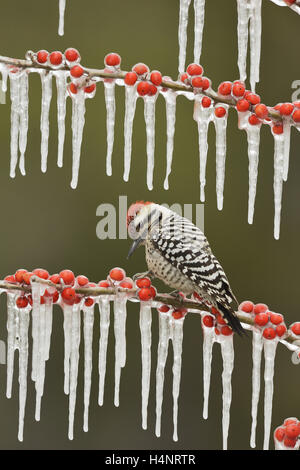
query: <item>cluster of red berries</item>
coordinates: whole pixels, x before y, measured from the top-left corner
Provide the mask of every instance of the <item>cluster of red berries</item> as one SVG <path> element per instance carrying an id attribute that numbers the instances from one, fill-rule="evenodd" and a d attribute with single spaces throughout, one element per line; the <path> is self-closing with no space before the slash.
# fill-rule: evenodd
<path id="1" fill-rule="evenodd" d="M 300 436 L 300 422 L 297 418 L 291 417 L 293 418 L 287 418 L 281 426 L 277 427 L 274 433 L 274 440 L 281 443 L 286 447 L 290 448 L 294 448 Z"/>
<path id="2" fill-rule="evenodd" d="M 137 81 L 139 82 L 137 86 L 137 92 L 141 97 L 148 96 L 155 96 L 158 92 L 158 88 L 161 84 L 163 79 L 162 75 L 159 71 L 155 70 L 150 72 L 149 68 L 146 64 L 142 63 L 138 63 L 132 67 L 132 70 L 125 75 L 124 81 L 126 85 L 131 86 L 135 85 Z"/>
<path id="3" fill-rule="evenodd" d="M 277 337 L 281 338 L 287 333 L 287 328 L 285 324 L 283 315 L 281 314 L 270 311 L 267 305 L 262 303 L 255 304 L 250 301 L 245 301 L 239 306 L 239 310 L 248 314 L 253 318 L 254 324 L 257 328 L 261 329 L 264 338 L 271 340 Z"/>
<path id="4" fill-rule="evenodd" d="M 233 330 L 232 329 L 227 323 L 221 314 L 215 307 L 211 307 L 211 310 L 212 314 L 207 314 L 202 317 L 202 325 L 207 328 L 215 328 L 215 332 L 217 336 L 218 335 L 229 336 L 233 334 Z"/>

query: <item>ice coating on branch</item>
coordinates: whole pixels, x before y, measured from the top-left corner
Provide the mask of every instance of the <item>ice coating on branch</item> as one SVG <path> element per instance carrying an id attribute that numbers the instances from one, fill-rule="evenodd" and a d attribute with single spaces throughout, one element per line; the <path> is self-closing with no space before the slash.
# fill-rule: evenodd
<path id="1" fill-rule="evenodd" d="M 221 106 L 226 109 L 226 114 L 222 117 L 214 117 L 214 122 L 216 133 L 216 182 L 217 204 L 218 210 L 223 210 L 223 198 L 225 175 L 226 147 L 226 135 L 228 112 L 228 105 L 221 104 Z"/>
<path id="2" fill-rule="evenodd" d="M 114 81 L 112 82 L 108 82 L 104 81 L 104 90 L 106 107 L 107 117 L 107 146 L 106 167 L 106 171 L 107 175 L 112 176 L 112 156 L 114 141 L 115 114 L 116 107 L 115 104 L 115 85 Z"/>
<path id="3" fill-rule="evenodd" d="M 167 358 L 168 351 L 168 347 L 170 336 L 170 329 L 169 314 L 160 312 L 159 315 L 159 340 L 157 356 L 156 383 L 156 422 L 155 433 L 157 437 L 160 437 L 161 431 L 161 418 L 163 397 L 164 377 L 164 371 Z"/>
<path id="4" fill-rule="evenodd" d="M 66 107 L 66 103 L 67 93 L 66 89 L 67 83 L 67 75 L 65 71 L 55 71 L 54 74 L 56 79 L 57 95 L 57 111 L 58 133 L 58 152 L 57 163 L 58 167 L 63 167 L 63 154 L 65 135 L 65 129 Z"/>
<path id="5" fill-rule="evenodd" d="M 114 403 L 117 408 L 119 405 L 119 394 L 120 386 L 121 368 L 125 367 L 126 359 L 126 315 L 127 317 L 126 308 L 127 299 L 124 294 L 120 293 L 115 295 L 114 302 L 114 323 L 115 345 L 115 380 Z"/>
<path id="6" fill-rule="evenodd" d="M 52 96 L 52 72 L 46 72 L 45 70 L 41 70 L 40 72 L 42 87 L 42 92 L 41 115 L 40 127 L 41 133 L 41 169 L 44 174 L 47 170 L 48 144 L 49 136 L 49 115 L 50 107 Z"/>
<path id="7" fill-rule="evenodd" d="M 268 451 L 269 447 L 269 443 L 271 426 L 273 391 L 273 385 L 274 369 L 276 350 L 278 342 L 278 337 L 274 338 L 276 339 L 271 340 L 263 338 L 263 342 L 265 363 L 264 379 L 265 383 L 264 410 L 264 442 L 263 449 Z"/>
<path id="8" fill-rule="evenodd" d="M 124 131 L 124 172 L 123 179 L 127 182 L 129 178 L 130 168 L 131 163 L 132 143 L 132 139 L 133 123 L 136 107 L 137 95 L 136 86 L 125 86 L 125 108 Z"/>
<path id="9" fill-rule="evenodd" d="M 147 186 L 149 190 L 153 190 L 153 181 L 154 163 L 155 141 L 155 106 L 158 95 L 158 93 L 153 96 L 144 96 L 144 117 L 146 126 L 147 144 L 146 146 L 147 150 Z"/>
<path id="10" fill-rule="evenodd" d="M 202 107 L 201 103 L 202 95 L 196 95 L 195 99 L 194 112 L 194 118 L 197 122 L 198 126 L 198 139 L 199 151 L 200 179 L 200 201 L 204 203 L 205 199 L 206 170 L 208 146 L 208 128 L 209 124 L 213 119 L 214 113 L 214 109 L 212 105 L 208 108 Z"/>
<path id="11" fill-rule="evenodd" d="M 261 125 L 252 125 L 248 123 L 245 128 L 247 134 L 248 148 L 248 156 L 249 164 L 248 168 L 249 176 L 249 183 L 248 206 L 248 223 L 251 224 L 253 223 L 254 210 L 255 204 L 257 181 L 258 171 L 259 155 L 260 135 Z"/>
<path id="12" fill-rule="evenodd" d="M 28 358 L 28 331 L 29 327 L 30 315 L 31 306 L 29 305 L 23 309 L 19 317 L 20 318 L 19 335 L 20 333 L 19 340 L 19 419 L 18 440 L 22 442 L 23 440 L 24 419 L 25 413 L 26 400 L 27 392 L 27 380 Z"/>
<path id="13" fill-rule="evenodd" d="M 169 176 L 171 172 L 174 144 L 175 127 L 176 117 L 176 100 L 177 96 L 175 92 L 171 90 L 166 91 L 168 92 L 163 93 L 164 99 L 165 97 L 166 107 L 167 133 L 167 161 L 166 176 L 164 182 L 164 189 L 167 190 L 169 189 Z"/>
<path id="14" fill-rule="evenodd" d="M 279 6 L 288 6 L 294 11 L 299 14 L 300 14 L 300 6 L 296 4 L 286 4 L 288 3 L 284 0 L 270 0 L 274 3 Z"/>
<path id="15" fill-rule="evenodd" d="M 180 319 L 175 319 L 171 318 L 171 339 L 173 347 L 173 411 L 173 421 L 174 425 L 173 438 L 174 441 L 178 441 L 177 420 L 178 422 L 178 400 L 180 388 L 181 373 L 182 357 L 182 353 L 183 331 L 184 317 Z"/>
<path id="16" fill-rule="evenodd" d="M 19 113 L 20 117 L 19 128 L 19 149 L 20 153 L 19 168 L 22 175 L 26 175 L 25 168 L 25 153 L 27 144 L 28 122 L 28 75 L 25 70 L 20 77 L 20 104 Z"/>
<path id="17" fill-rule="evenodd" d="M 275 210 L 274 221 L 274 238 L 279 240 L 280 232 L 281 205 L 282 198 L 283 178 L 284 161 L 285 149 L 285 142 L 283 134 L 274 134 L 274 180 L 273 184 L 274 192 L 274 206 Z"/>
<path id="18" fill-rule="evenodd" d="M 252 373 L 252 404 L 251 409 L 252 421 L 250 442 L 250 446 L 255 449 L 256 443 L 256 436 L 257 414 L 258 406 L 260 390 L 260 380 L 261 366 L 261 362 L 263 343 L 262 333 L 254 328 L 253 328 L 252 332 L 253 336 L 252 341 L 252 360 L 253 364 Z"/>
<path id="19" fill-rule="evenodd" d="M 80 337 L 80 304 L 74 304 L 72 309 L 71 326 L 71 334 L 70 363 L 69 394 L 69 425 L 68 436 L 70 440 L 73 440 L 74 421 L 74 417 L 76 401 L 77 382 L 78 376 L 79 353 Z"/>
<path id="20" fill-rule="evenodd" d="M 206 327 L 202 322 L 203 334 L 203 393 L 203 418 L 206 419 L 208 418 L 209 391 L 210 389 L 211 367 L 212 359 L 212 353 L 213 345 L 215 341 L 215 335 L 214 328 Z"/>
<path id="21" fill-rule="evenodd" d="M 147 430 L 147 413 L 149 394 L 150 386 L 151 364 L 151 325 L 152 323 L 151 306 L 148 302 L 140 302 L 140 316 L 139 321 L 141 336 L 141 346 L 142 368 L 142 428 Z"/>
<path id="22" fill-rule="evenodd" d="M 192 0 L 180 0 L 179 24 L 178 32 L 179 50 L 179 64 L 178 69 L 181 74 L 184 71 L 185 67 L 186 54 L 187 36 L 188 14 L 189 7 Z"/>
<path id="23" fill-rule="evenodd" d="M 20 124 L 20 97 L 21 79 L 21 75 L 18 73 L 9 73 L 10 85 L 11 111 L 11 132 L 10 149 L 11 153 L 10 168 L 10 177 L 15 178 L 15 172 L 18 160 L 18 147 Z"/>
<path id="24" fill-rule="evenodd" d="M 89 406 L 91 386 L 92 366 L 92 353 L 93 335 L 94 313 L 94 305 L 89 307 L 84 305 L 83 308 L 84 332 L 84 421 L 83 428 L 86 433 L 88 430 L 88 420 Z"/>
<path id="25" fill-rule="evenodd" d="M 222 382 L 223 386 L 223 409 L 222 418 L 223 440 L 223 450 L 227 450 L 227 446 L 228 434 L 230 418 L 230 410 L 232 395 L 232 391 L 231 380 L 234 363 L 234 356 L 233 337 L 233 333 L 229 336 L 220 335 L 220 339 L 221 351 L 223 362 Z"/>
<path id="26" fill-rule="evenodd" d="M 78 183 L 78 179 L 80 163 L 81 146 L 85 121 L 85 95 L 83 89 L 79 89 L 76 95 L 72 95 L 72 154 L 73 152 L 72 160 L 72 179 L 71 184 L 72 190 L 76 188 Z"/>
<path id="27" fill-rule="evenodd" d="M 109 299 L 105 296 L 100 296 L 99 302 L 100 322 L 100 328 L 99 351 L 98 369 L 99 371 L 99 388 L 98 403 L 101 407 L 103 405 L 104 391 L 105 380 L 106 370 L 106 363 L 107 349 L 108 339 L 110 320 L 110 303 Z"/>
<path id="28" fill-rule="evenodd" d="M 11 399 L 14 364 L 14 358 L 15 350 L 17 347 L 17 339 L 19 336 L 19 310 L 16 306 L 16 300 L 19 294 L 15 292 L 7 292 L 7 330 L 8 334 L 7 339 L 7 376 L 6 397 Z"/>
<path id="29" fill-rule="evenodd" d="M 59 21 L 58 34 L 61 36 L 65 35 L 64 34 L 64 17 L 66 4 L 66 0 L 59 0 Z"/>
<path id="30" fill-rule="evenodd" d="M 194 28 L 194 62 L 196 63 L 200 63 L 201 52 L 202 48 L 202 41 L 204 24 L 205 8 L 205 0 L 194 0 L 195 27 Z"/>
<path id="31" fill-rule="evenodd" d="M 283 129 L 284 147 L 284 151 L 283 172 L 283 181 L 287 181 L 288 177 L 289 165 L 290 145 L 291 131 L 291 124 L 289 119 L 283 119 Z"/>

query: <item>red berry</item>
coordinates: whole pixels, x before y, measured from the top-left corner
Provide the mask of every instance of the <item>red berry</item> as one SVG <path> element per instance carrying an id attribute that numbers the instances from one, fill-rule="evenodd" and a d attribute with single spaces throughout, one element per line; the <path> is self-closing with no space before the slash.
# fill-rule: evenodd
<path id="1" fill-rule="evenodd" d="M 67 269 L 60 272 L 60 274 L 59 274 L 61 278 L 66 285 L 73 285 L 74 283 L 75 277 L 74 273 L 70 270 Z"/>
<path id="2" fill-rule="evenodd" d="M 241 112 L 245 112 L 245 111 L 249 110 L 250 106 L 249 102 L 245 99 L 239 99 L 236 104 L 237 110 Z"/>
<path id="3" fill-rule="evenodd" d="M 278 325 L 283 322 L 283 316 L 281 314 L 275 313 L 271 313 L 270 315 L 270 319 L 271 323 L 275 324 L 273 325 Z"/>
<path id="4" fill-rule="evenodd" d="M 249 301 L 245 301 L 240 304 L 239 309 L 247 313 L 252 313 L 254 308 L 254 306 L 253 302 Z"/>
<path id="5" fill-rule="evenodd" d="M 151 281 L 150 279 L 146 277 L 147 278 L 140 278 L 136 280 L 136 285 L 138 288 L 149 287 L 151 286 Z"/>
<path id="6" fill-rule="evenodd" d="M 161 85 L 162 81 L 162 74 L 158 71 L 153 71 L 152 73 L 151 71 L 150 79 L 153 84 L 157 86 Z"/>
<path id="7" fill-rule="evenodd" d="M 60 282 L 60 275 L 58 274 L 54 274 L 50 276 L 49 280 L 55 284 L 61 283 Z"/>
<path id="8" fill-rule="evenodd" d="M 161 305 L 158 309 L 159 312 L 166 313 L 170 310 L 170 307 L 167 305 Z"/>
<path id="9" fill-rule="evenodd" d="M 256 125 L 260 124 L 261 121 L 259 120 L 255 114 L 253 114 L 249 116 L 248 122 L 252 125 Z"/>
<path id="10" fill-rule="evenodd" d="M 300 108 L 300 102 L 299 101 L 297 102 L 293 102 L 293 104 L 296 108 Z"/>
<path id="11" fill-rule="evenodd" d="M 42 64 L 46 63 L 48 59 L 49 54 L 48 51 L 44 50 L 40 50 L 39 52 L 38 50 L 37 57 L 37 61 Z"/>
<path id="12" fill-rule="evenodd" d="M 268 306 L 267 305 L 262 303 L 259 303 L 254 306 L 254 314 L 257 314 L 265 312 L 268 310 Z"/>
<path id="13" fill-rule="evenodd" d="M 211 99 L 210 98 L 205 96 L 205 97 L 202 98 L 201 103 L 204 108 L 206 108 L 210 107 L 211 103 Z"/>
<path id="14" fill-rule="evenodd" d="M 211 307 L 211 311 L 213 315 L 218 315 L 220 313 L 215 307 Z"/>
<path id="15" fill-rule="evenodd" d="M 282 337 L 285 333 L 287 330 L 286 326 L 283 324 L 276 326 L 276 333 L 278 337 Z"/>
<path id="16" fill-rule="evenodd" d="M 128 72 L 125 76 L 124 80 L 126 85 L 132 86 L 133 85 L 136 83 L 138 77 L 136 72 Z"/>
<path id="17" fill-rule="evenodd" d="M 157 294 L 156 288 L 154 286 L 150 286 L 150 288 L 149 288 L 153 299 L 154 298 L 155 298 Z"/>
<path id="18" fill-rule="evenodd" d="M 89 283 L 89 279 L 86 276 L 82 275 L 78 275 L 76 279 L 79 286 L 85 286 Z"/>
<path id="19" fill-rule="evenodd" d="M 86 297 L 84 304 L 85 302 L 85 306 L 89 307 L 93 305 L 94 304 L 94 300 L 90 297 L 88 297 L 87 299 Z"/>
<path id="20" fill-rule="evenodd" d="M 131 69 L 138 75 L 143 75 L 149 72 L 149 70 L 148 66 L 143 63 L 138 63 Z"/>
<path id="21" fill-rule="evenodd" d="M 21 296 L 16 299 L 16 304 L 18 308 L 23 308 L 27 307 L 28 303 L 28 301 L 27 297 L 23 296 Z"/>
<path id="22" fill-rule="evenodd" d="M 221 329 L 221 334 L 225 336 L 231 336 L 229 335 L 233 334 L 233 332 L 232 328 L 226 325 L 227 326 L 223 326 Z"/>
<path id="23" fill-rule="evenodd" d="M 265 339 L 267 339 L 271 340 L 275 338 L 276 336 L 276 332 L 273 328 L 269 327 L 267 328 L 263 331 L 263 335 Z M 262 315 L 261 313 L 260 315 Z"/>
<path id="24" fill-rule="evenodd" d="M 49 59 L 51 64 L 56 66 L 61 64 L 63 59 L 63 56 L 61 52 L 59 51 L 55 51 L 50 54 Z"/>
<path id="25" fill-rule="evenodd" d="M 79 65 L 75 65 L 71 68 L 70 72 L 71 76 L 75 78 L 78 78 L 82 76 L 84 72 L 83 68 Z"/>
<path id="26" fill-rule="evenodd" d="M 291 5 L 297 1 L 295 0 L 284 0 L 286 4 Z"/>
<path id="27" fill-rule="evenodd" d="M 202 88 L 203 80 L 203 78 L 199 76 L 197 76 L 192 79 L 192 86 L 195 88 Z"/>
<path id="28" fill-rule="evenodd" d="M 277 135 L 279 135 L 283 133 L 283 125 L 279 123 L 274 123 L 274 125 L 272 127 L 272 132 Z"/>
<path id="29" fill-rule="evenodd" d="M 257 104 L 259 105 L 256 105 L 254 110 L 256 115 L 260 118 L 263 119 L 265 119 L 268 115 L 268 109 L 266 105 L 262 104 Z"/>
<path id="30" fill-rule="evenodd" d="M 295 447 L 296 443 L 296 439 L 291 439 L 287 437 L 286 437 L 283 442 L 286 447 Z"/>
<path id="31" fill-rule="evenodd" d="M 291 329 L 294 334 L 298 336 L 299 334 L 300 336 L 300 322 L 297 322 L 291 325 Z"/>
<path id="32" fill-rule="evenodd" d="M 141 301 L 148 301 L 152 299 L 152 293 L 150 288 L 142 288 L 138 291 L 138 295 Z"/>
<path id="33" fill-rule="evenodd" d="M 226 114 L 226 109 L 224 107 L 220 106 L 219 105 L 216 109 L 215 107 L 215 112 L 214 112 L 216 117 L 221 118 L 225 116 Z"/>
<path id="34" fill-rule="evenodd" d="M 216 335 L 220 335 L 220 332 L 218 328 L 216 326 L 215 329 L 215 333 Z"/>
<path id="35" fill-rule="evenodd" d="M 27 274 L 27 270 L 23 269 L 20 269 L 16 271 L 15 276 L 15 280 L 20 283 L 22 283 L 24 281 L 23 276 L 26 272 Z"/>
<path id="36" fill-rule="evenodd" d="M 298 424 L 296 424 L 292 423 L 292 424 L 287 425 L 285 431 L 287 437 L 293 439 L 297 438 L 300 432 L 300 429 Z"/>
<path id="37" fill-rule="evenodd" d="M 94 83 L 93 83 L 92 84 L 84 88 L 85 93 L 89 93 L 87 94 L 93 93 L 96 88 L 96 84 Z"/>
<path id="38" fill-rule="evenodd" d="M 259 104 L 261 100 L 259 95 L 258 95 L 254 93 L 250 92 L 250 93 L 245 94 L 245 98 L 253 105 L 255 105 Z"/>
<path id="39" fill-rule="evenodd" d="M 150 89 L 150 84 L 148 82 L 142 81 L 140 82 L 139 82 L 137 87 L 137 91 L 140 96 L 144 96 L 148 94 Z"/>
<path id="40" fill-rule="evenodd" d="M 226 322 L 222 315 L 219 313 L 217 313 L 216 318 L 218 324 L 222 325 L 226 325 Z"/>
<path id="41" fill-rule="evenodd" d="M 255 324 L 259 325 L 260 326 L 264 326 L 268 323 L 269 319 L 269 315 L 266 313 L 260 313 L 256 315 L 254 319 Z"/>
<path id="42" fill-rule="evenodd" d="M 174 310 L 172 313 L 173 318 L 177 320 L 178 319 L 180 319 L 184 317 L 184 313 L 180 310 Z"/>
<path id="43" fill-rule="evenodd" d="M 35 274 L 31 272 L 27 272 L 23 274 L 23 280 L 26 284 L 30 285 L 30 281 L 31 277 Z"/>
<path id="44" fill-rule="evenodd" d="M 149 89 L 148 94 L 149 96 L 153 96 L 156 95 L 157 91 L 158 91 L 156 86 L 152 84 L 149 84 Z"/>
<path id="45" fill-rule="evenodd" d="M 115 66 L 113 67 L 120 65 L 121 61 L 121 58 L 119 54 L 115 53 L 110 53 L 106 55 L 104 61 L 105 65 L 110 66 Z"/>
<path id="46" fill-rule="evenodd" d="M 300 121 L 300 109 L 296 109 L 293 114 L 292 117 L 295 122 L 299 123 Z"/>
<path id="47" fill-rule="evenodd" d="M 70 83 L 69 88 L 68 86 L 69 91 L 73 94 L 77 94 L 78 90 L 77 86 L 73 83 Z"/>
<path id="48" fill-rule="evenodd" d="M 42 279 L 46 279 L 45 280 L 49 278 L 49 272 L 47 270 L 40 268 L 36 268 L 38 269 L 34 269 L 33 272 L 35 275 Z"/>
<path id="49" fill-rule="evenodd" d="M 14 275 L 11 275 L 7 276 L 3 279 L 8 282 L 15 283 L 16 281 L 15 277 Z"/>
<path id="50" fill-rule="evenodd" d="M 210 87 L 210 83 L 211 84 L 209 79 L 205 77 L 203 77 L 202 80 L 202 90 L 204 90 L 204 91 L 208 89 Z"/>
<path id="51" fill-rule="evenodd" d="M 191 76 L 198 75 L 202 75 L 203 71 L 203 67 L 202 66 L 198 64 L 192 63 L 193 64 L 189 64 L 187 68 L 187 73 Z"/>
<path id="52" fill-rule="evenodd" d="M 237 97 L 241 97 L 244 96 L 245 91 L 245 87 L 243 83 L 238 81 L 236 82 L 234 82 L 232 89 L 232 94 Z"/>
<path id="53" fill-rule="evenodd" d="M 182 73 L 180 76 L 180 80 L 184 83 L 186 83 L 186 80 L 189 78 L 187 73 Z"/>
<path id="54" fill-rule="evenodd" d="M 118 285 L 123 288 L 132 289 L 133 287 L 133 283 L 129 278 L 124 280 Z"/>
<path id="55" fill-rule="evenodd" d="M 33 304 L 32 295 L 30 294 L 27 295 L 28 302 L 32 307 Z"/>
<path id="56" fill-rule="evenodd" d="M 67 61 L 72 62 L 79 61 L 80 59 L 80 55 L 78 51 L 74 48 L 67 48 L 64 54 Z"/>
<path id="57" fill-rule="evenodd" d="M 210 315 L 205 315 L 202 319 L 202 321 L 205 326 L 210 328 L 214 326 L 214 320 L 212 316 Z"/>
<path id="58" fill-rule="evenodd" d="M 285 419 L 283 424 L 286 426 L 290 425 L 291 424 L 297 424 L 298 422 L 299 421 L 295 418 L 289 418 Z"/>
<path id="59" fill-rule="evenodd" d="M 76 296 L 77 298 L 75 290 L 72 288 L 68 287 L 64 289 L 63 290 L 61 294 L 61 295 L 64 302 L 70 305 L 73 305 L 77 299 L 76 300 Z"/>
<path id="60" fill-rule="evenodd" d="M 281 115 L 287 115 L 285 116 L 291 115 L 294 109 L 294 105 L 290 103 L 285 103 L 281 105 L 279 110 Z"/>
<path id="61" fill-rule="evenodd" d="M 111 287 L 111 285 L 108 281 L 104 280 L 103 280 L 99 282 L 98 285 L 98 286 L 103 288 L 107 288 Z"/>
<path id="62" fill-rule="evenodd" d="M 109 273 L 109 277 L 114 281 L 120 282 L 121 281 L 125 278 L 125 271 L 121 268 L 116 267 L 116 268 L 111 269 Z"/>
<path id="63" fill-rule="evenodd" d="M 218 89 L 218 93 L 224 96 L 230 95 L 231 93 L 232 87 L 232 83 L 228 81 L 227 82 L 223 82 L 219 85 Z"/>
<path id="64" fill-rule="evenodd" d="M 274 433 L 274 437 L 279 441 L 282 442 L 285 436 L 285 428 L 281 426 L 282 427 L 277 427 Z"/>

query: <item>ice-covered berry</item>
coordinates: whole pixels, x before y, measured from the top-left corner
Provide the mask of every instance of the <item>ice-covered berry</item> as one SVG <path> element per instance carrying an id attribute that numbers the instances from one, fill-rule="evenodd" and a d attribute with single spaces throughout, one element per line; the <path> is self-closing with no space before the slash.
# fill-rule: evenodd
<path id="1" fill-rule="evenodd" d="M 124 270 L 121 268 L 116 267 L 116 268 L 111 269 L 109 273 L 109 277 L 112 281 L 116 281 L 118 282 L 122 281 L 125 277 L 126 274 Z"/>
<path id="2" fill-rule="evenodd" d="M 49 57 L 50 63 L 55 66 L 57 66 L 61 65 L 63 60 L 63 56 L 61 52 L 59 51 L 55 51 L 51 53 Z"/>
<path id="3" fill-rule="evenodd" d="M 68 62 L 76 62 L 80 61 L 81 58 L 79 53 L 77 49 L 73 48 L 67 48 L 64 53 L 65 57 Z"/>
<path id="4" fill-rule="evenodd" d="M 140 81 L 142 82 L 139 82 L 137 87 L 137 91 L 140 96 L 146 96 L 149 92 L 150 88 L 150 84 L 149 83 L 145 81 Z"/>
<path id="5" fill-rule="evenodd" d="M 276 337 L 276 333 L 275 329 L 274 329 L 271 327 L 267 327 L 263 332 L 263 337 L 266 339 L 271 340 L 275 338 Z"/>
<path id="6" fill-rule="evenodd" d="M 151 82 L 155 85 L 158 86 L 160 86 L 162 82 L 162 74 L 158 71 L 152 71 L 150 77 Z"/>
<path id="7" fill-rule="evenodd" d="M 65 285 L 73 285 L 75 280 L 75 276 L 74 274 L 71 270 L 65 269 L 67 270 L 63 270 L 59 273 L 60 277 L 63 281 Z"/>
<path id="8" fill-rule="evenodd" d="M 194 63 L 190 64 L 189 64 L 186 71 L 188 75 L 193 76 L 198 75 L 202 75 L 203 71 L 203 67 L 199 64 Z"/>
<path id="9" fill-rule="evenodd" d="M 219 105 L 216 109 L 215 107 L 215 112 L 214 112 L 216 117 L 219 118 L 221 118 L 225 116 L 226 114 L 226 109 L 224 107 L 220 106 Z"/>
<path id="10" fill-rule="evenodd" d="M 105 65 L 108 66 L 114 67 L 119 66 L 121 62 L 121 58 L 119 54 L 115 53 L 110 53 L 106 55 L 104 61 Z"/>
<path id="11" fill-rule="evenodd" d="M 38 63 L 43 64 L 45 64 L 47 62 L 49 54 L 48 51 L 44 50 L 41 50 L 37 52 L 37 59 Z"/>

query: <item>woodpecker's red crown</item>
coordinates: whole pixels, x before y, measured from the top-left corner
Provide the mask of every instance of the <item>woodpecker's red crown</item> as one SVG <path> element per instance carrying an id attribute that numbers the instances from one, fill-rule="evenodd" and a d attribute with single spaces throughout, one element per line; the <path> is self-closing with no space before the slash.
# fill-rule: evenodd
<path id="1" fill-rule="evenodd" d="M 135 203 L 131 204 L 127 212 L 127 228 L 131 222 L 137 215 L 144 206 L 147 205 L 152 204 L 152 202 L 146 201 L 136 201 Z"/>

